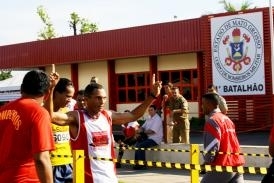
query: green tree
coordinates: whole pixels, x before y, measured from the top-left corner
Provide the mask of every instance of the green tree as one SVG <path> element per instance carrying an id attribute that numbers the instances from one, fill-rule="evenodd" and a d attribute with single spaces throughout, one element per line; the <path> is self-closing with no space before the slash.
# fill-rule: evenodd
<path id="1" fill-rule="evenodd" d="M 43 29 L 44 30 L 41 30 L 38 34 L 38 40 L 43 40 L 55 38 L 58 35 L 55 32 L 53 25 L 51 22 L 51 21 L 44 7 L 42 6 L 38 6 L 37 11 L 37 13 L 42 21 L 45 25 Z"/>
<path id="2" fill-rule="evenodd" d="M 74 12 L 70 14 L 71 21 L 70 19 L 69 24 L 70 28 L 74 29 L 73 30 L 73 35 L 77 35 L 77 26 L 80 22 L 80 17 Z"/>
<path id="3" fill-rule="evenodd" d="M 92 23 L 87 19 L 83 18 L 82 20 L 81 18 L 81 25 L 80 34 L 90 33 L 93 32 L 97 32 L 98 30 L 98 28 L 96 24 Z"/>
<path id="4" fill-rule="evenodd" d="M 87 19 L 79 17 L 80 16 L 76 13 L 74 12 L 70 14 L 71 21 L 70 19 L 69 23 L 69 27 L 73 29 L 73 35 L 77 35 L 79 30 L 80 35 L 81 34 L 89 33 L 93 32 L 97 32 L 98 30 L 98 29 L 97 25 L 91 22 Z M 81 26 L 80 27 L 80 28 L 77 27 Z"/>
<path id="5" fill-rule="evenodd" d="M 12 77 L 11 72 L 12 71 L 1 71 L 0 76 L 0 81 L 7 79 Z"/>
<path id="6" fill-rule="evenodd" d="M 237 10 L 235 6 L 229 2 L 226 1 L 226 0 L 222 0 L 218 2 L 222 4 L 223 4 L 224 8 L 227 12 L 231 12 L 240 11 L 238 10 Z M 241 5 L 241 6 L 240 10 L 243 11 L 251 8 L 252 3 L 248 1 L 244 1 Z M 254 8 L 256 8 L 255 6 Z"/>
<path id="7" fill-rule="evenodd" d="M 89 33 L 98 31 L 98 28 L 96 24 L 91 22 L 87 19 L 86 18 L 82 18 L 76 13 L 74 12 L 70 14 L 70 16 L 69 27 L 73 29 L 73 35 Z M 37 13 L 42 21 L 45 25 L 45 26 L 38 34 L 38 40 L 42 40 L 51 39 L 57 37 L 57 35 L 49 17 L 44 7 L 42 6 L 38 6 L 37 9 Z"/>

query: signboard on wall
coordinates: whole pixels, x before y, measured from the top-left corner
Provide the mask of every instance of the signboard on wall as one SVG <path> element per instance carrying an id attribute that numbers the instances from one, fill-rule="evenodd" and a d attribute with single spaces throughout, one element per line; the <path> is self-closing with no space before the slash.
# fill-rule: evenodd
<path id="1" fill-rule="evenodd" d="M 262 12 L 257 12 L 255 13 L 241 14 L 230 16 L 211 18 L 211 34 L 212 56 L 212 68 L 213 84 L 218 87 L 218 92 L 222 95 L 258 95 L 265 94 L 265 84 L 264 61 L 264 55 L 263 31 Z"/>

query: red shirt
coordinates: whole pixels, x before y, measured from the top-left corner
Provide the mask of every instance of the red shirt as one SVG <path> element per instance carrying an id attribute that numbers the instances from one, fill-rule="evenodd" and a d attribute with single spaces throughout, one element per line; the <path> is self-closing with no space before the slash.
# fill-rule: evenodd
<path id="1" fill-rule="evenodd" d="M 274 124 L 271 129 L 269 140 L 271 143 L 274 143 Z"/>
<path id="2" fill-rule="evenodd" d="M 128 138 L 134 137 L 136 133 L 136 131 L 135 127 L 127 127 L 129 128 L 125 127 L 123 130 L 125 137 Z"/>
<path id="3" fill-rule="evenodd" d="M 155 105 L 157 110 L 161 110 L 162 108 L 162 97 L 160 94 L 153 102 L 152 104 Z"/>
<path id="4" fill-rule="evenodd" d="M 211 151 L 210 147 L 213 148 L 214 143 L 219 142 L 218 151 L 219 152 L 224 152 L 224 154 L 217 154 L 215 157 L 214 161 L 210 163 L 208 161 L 207 163 L 212 165 L 231 166 L 240 166 L 244 164 L 245 162 L 244 157 L 243 155 L 233 154 L 236 153 L 241 153 L 240 145 L 236 134 L 235 127 L 234 123 L 226 116 L 220 111 L 217 111 L 211 115 L 209 120 L 205 123 L 204 129 L 205 133 L 211 134 L 215 138 L 210 142 L 206 142 L 206 138 L 204 141 L 208 144 L 205 144 L 206 150 Z M 211 122 L 209 121 L 214 121 L 214 125 L 213 127 Z M 230 152 L 231 154 L 226 154 Z"/>
<path id="5" fill-rule="evenodd" d="M 34 154 L 39 152 L 53 150 L 54 148 L 54 144 L 51 126 L 51 119 L 48 112 L 33 99 L 24 99 L 22 98 L 9 103 L 0 109 L 0 147 L 1 151 L 0 162 L 0 182 L 14 182 L 18 183 L 39 182 L 39 180 L 35 168 L 33 157 Z"/>

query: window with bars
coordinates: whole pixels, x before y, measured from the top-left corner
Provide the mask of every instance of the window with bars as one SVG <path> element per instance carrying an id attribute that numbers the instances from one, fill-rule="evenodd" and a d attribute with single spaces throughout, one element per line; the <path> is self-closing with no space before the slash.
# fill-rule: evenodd
<path id="1" fill-rule="evenodd" d="M 198 76 L 197 69 L 187 69 L 185 70 L 177 70 L 163 71 L 159 71 L 160 80 L 164 82 L 170 82 L 175 86 L 179 87 L 180 89 L 181 94 L 188 100 L 191 101 L 197 101 L 198 97 Z"/>
<path id="2" fill-rule="evenodd" d="M 116 75 L 117 79 L 117 91 L 118 103 L 132 103 L 141 102 L 145 100 L 146 96 L 148 96 L 150 92 L 150 77 L 149 72 L 136 72 L 134 73 L 126 73 L 118 74 Z"/>

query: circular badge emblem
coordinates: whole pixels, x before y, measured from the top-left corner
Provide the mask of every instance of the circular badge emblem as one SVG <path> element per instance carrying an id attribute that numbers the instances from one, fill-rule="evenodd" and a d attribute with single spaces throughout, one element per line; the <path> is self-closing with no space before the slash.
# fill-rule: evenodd
<path id="1" fill-rule="evenodd" d="M 230 81 L 235 83 L 239 83 L 245 81 L 249 79 L 255 74 L 259 67 L 262 61 L 263 50 L 262 39 L 257 29 L 250 21 L 240 18 L 234 18 L 224 23 L 218 30 L 214 36 L 213 45 L 212 49 L 213 63 L 216 69 L 223 78 Z"/>

